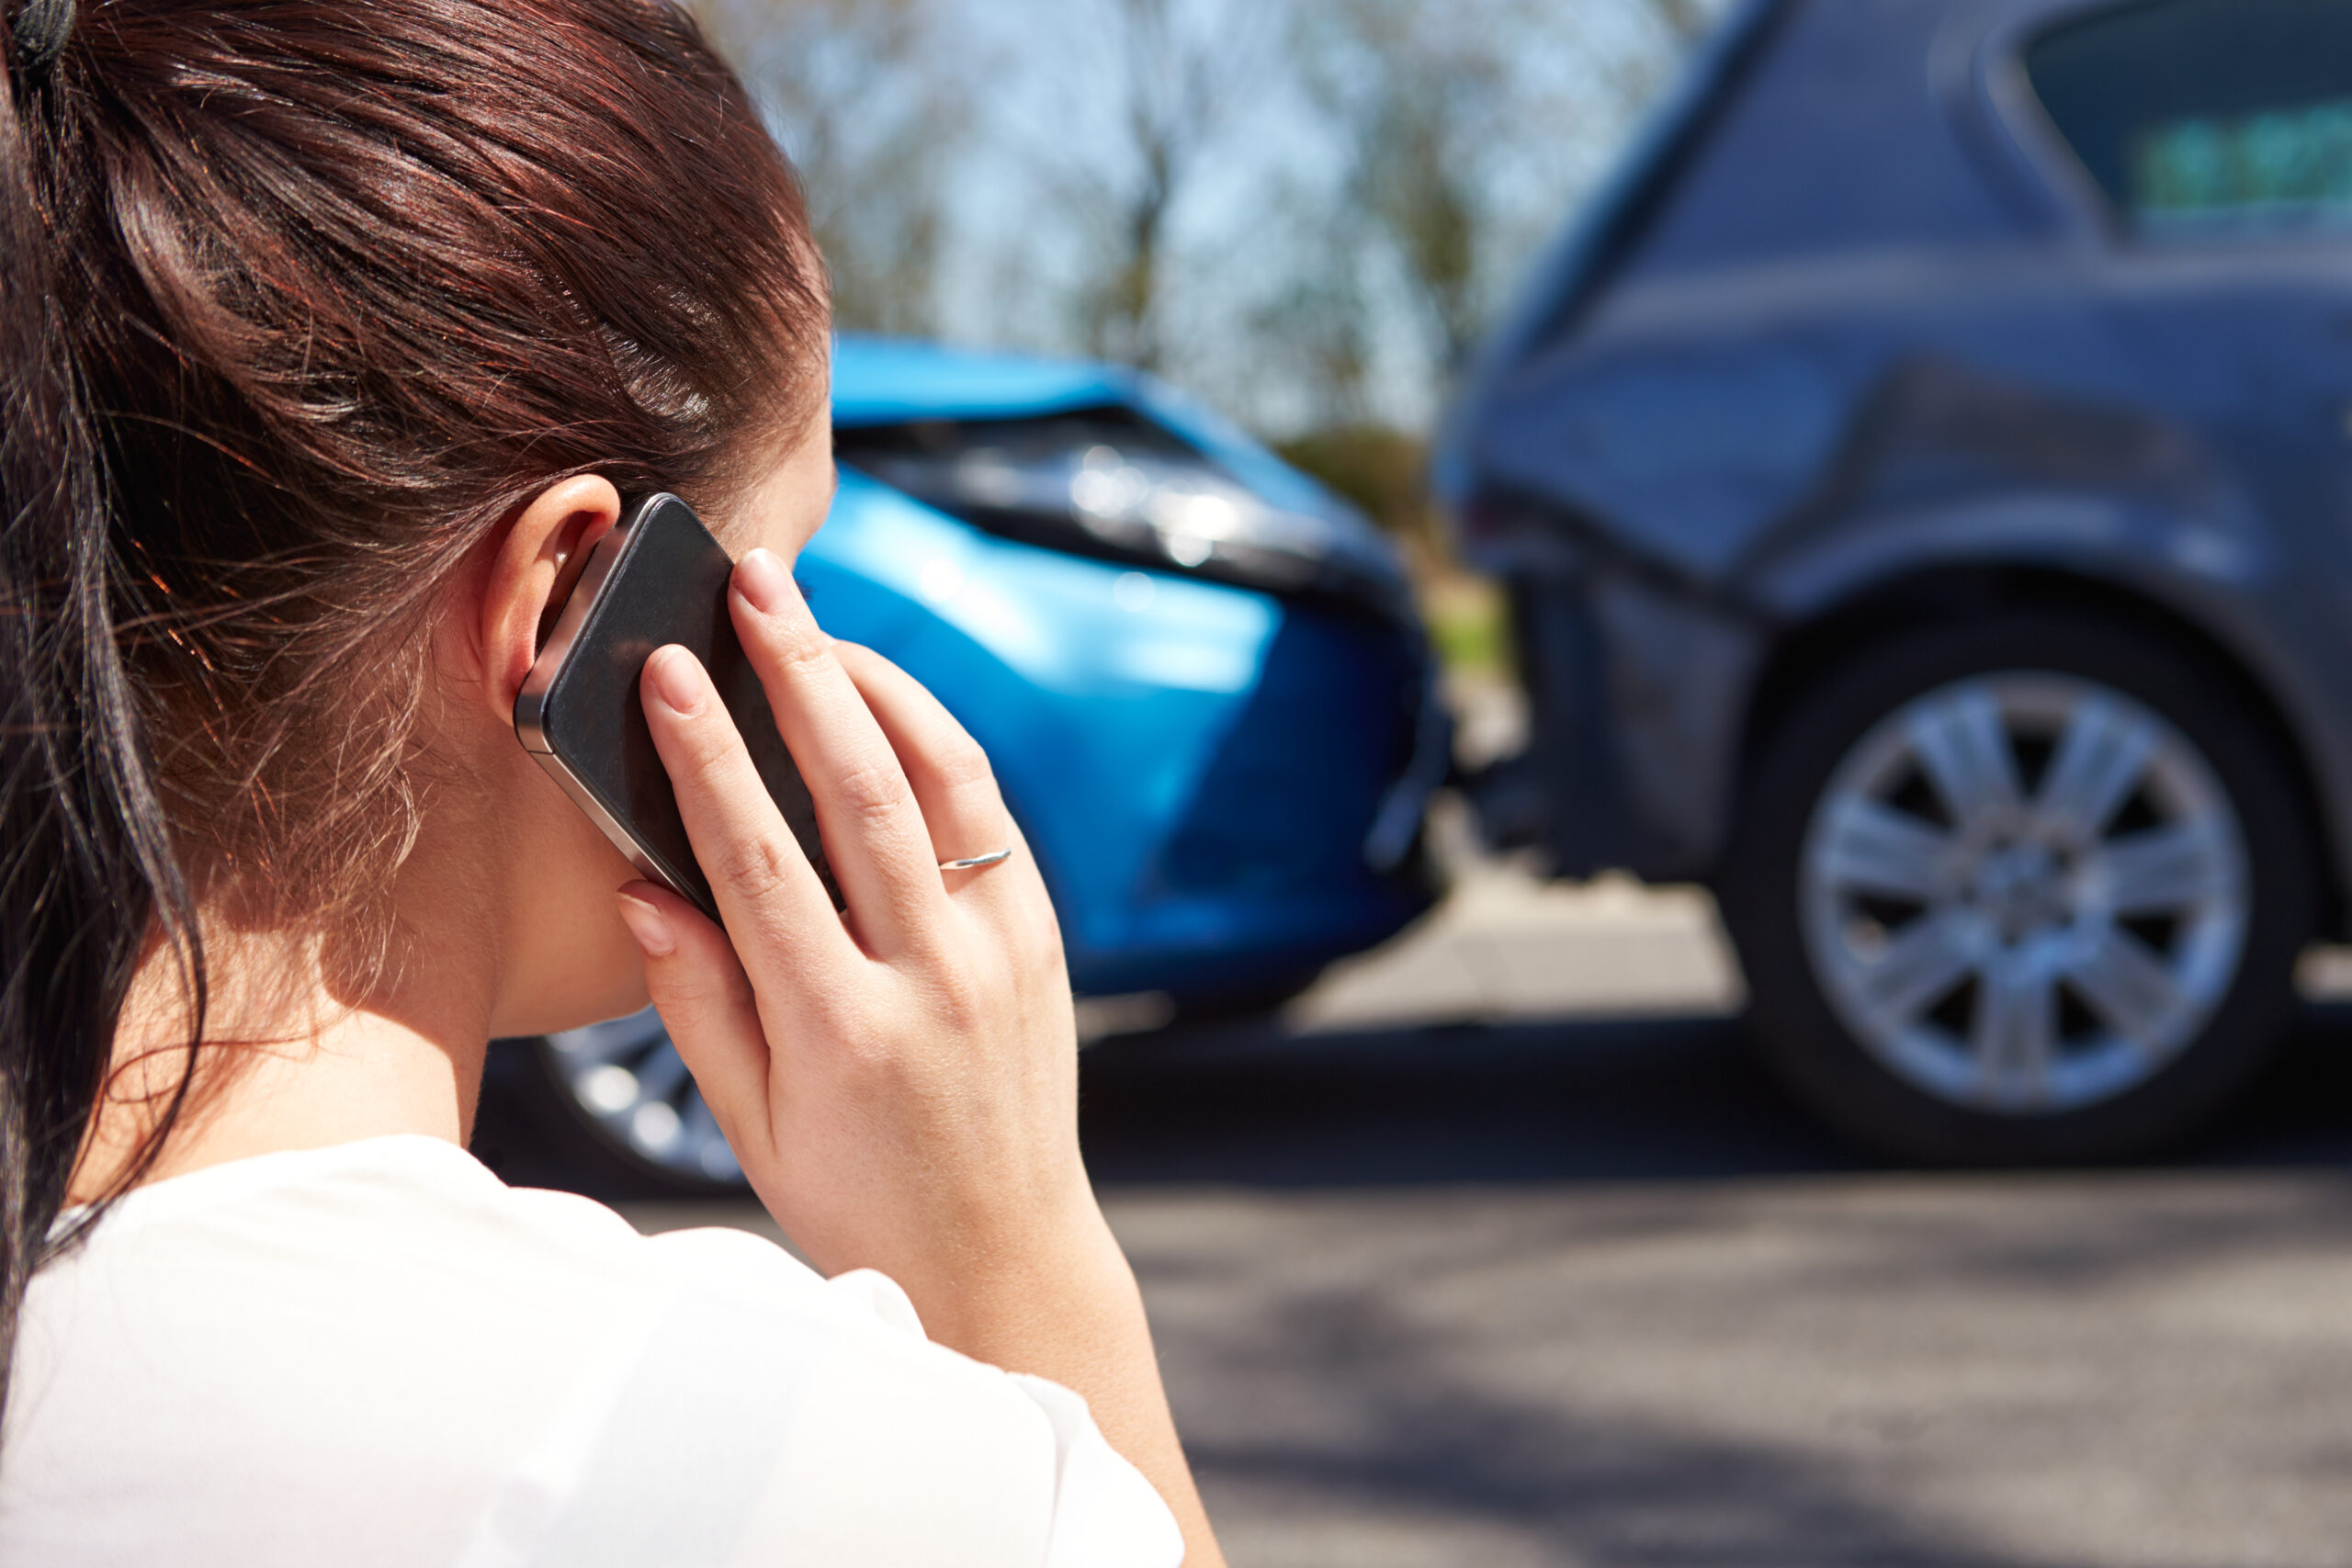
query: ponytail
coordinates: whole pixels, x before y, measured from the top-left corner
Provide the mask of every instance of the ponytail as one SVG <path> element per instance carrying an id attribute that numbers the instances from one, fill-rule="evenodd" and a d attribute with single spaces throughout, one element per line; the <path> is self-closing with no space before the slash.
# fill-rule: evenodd
<path id="1" fill-rule="evenodd" d="M 203 972 L 189 895 L 174 863 L 158 794 L 141 744 L 113 610 L 116 568 L 97 440 L 57 300 L 58 245 L 39 167 L 61 91 L 57 67 L 74 25 L 72 0 L 27 0 L 9 8 L 0 100 L 0 1405 L 5 1405 L 17 1322 L 30 1275 L 95 1215 L 52 1235 L 107 1076 L 115 1030 L 135 965 L 157 926 L 178 951 L 200 1025 Z M 142 1174 L 187 1090 L 184 1075 L 119 1190 Z"/>
<path id="2" fill-rule="evenodd" d="M 419 734 L 443 587 L 523 499 L 569 473 L 727 500 L 758 479 L 767 441 L 821 412 L 827 308 L 798 186 L 751 101 L 682 8 L 662 0 L 0 0 L 0 1380 L 34 1271 L 87 1231 L 109 1199 L 146 1178 L 189 1096 L 208 998 L 197 907 L 233 912 L 241 929 L 334 936 L 344 994 L 367 993 L 394 939 L 392 887 L 435 782 Z M 135 972 L 142 1045 L 153 972 L 175 1031 L 155 1072 L 111 1058 Z M 96 1191 L 60 1225 L 79 1158 Z M 201 1090 L 227 1082 L 236 1058 L 220 1041 Z"/>

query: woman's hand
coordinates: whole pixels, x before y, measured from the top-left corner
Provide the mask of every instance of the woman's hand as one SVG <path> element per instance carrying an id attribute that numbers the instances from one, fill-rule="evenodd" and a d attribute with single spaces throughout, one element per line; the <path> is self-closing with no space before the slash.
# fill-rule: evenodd
<path id="1" fill-rule="evenodd" d="M 706 672 L 684 649 L 662 648 L 647 663 L 641 685 L 646 714 L 691 839 L 727 922 L 724 932 L 677 896 L 639 882 L 624 890 L 622 909 L 646 950 L 653 999 L 757 1193 L 820 1269 L 879 1267 L 907 1288 L 936 1334 L 954 1329 L 956 1284 L 989 1271 L 1075 1265 L 1102 1238 L 1076 1142 L 1076 1037 L 1067 976 L 1051 902 L 977 744 L 921 685 L 875 653 L 829 639 L 811 620 L 781 561 L 756 550 L 738 567 L 730 604 L 739 635 L 810 793 L 847 915 L 835 908 L 755 771 Z M 938 864 L 1012 847 L 1012 859 L 983 869 L 942 873 Z"/>
<path id="2" fill-rule="evenodd" d="M 933 1338 L 984 1360 L 1055 1379 L 1087 1397 L 1103 1435 L 1159 1487 L 1185 1533 L 1188 1565 L 1216 1568 L 1222 1561 L 1177 1439 L 1135 1280 L 1092 1197 L 1077 1145 L 1075 1024 L 1057 927 L 1046 890 L 977 744 L 920 685 L 875 653 L 829 639 L 811 620 L 781 560 L 757 549 L 737 565 L 729 604 L 740 637 L 813 799 L 828 856 L 848 908 L 839 914 L 761 780 L 707 675 L 683 648 L 658 649 L 641 679 L 644 709 L 691 840 L 727 922 L 723 931 L 681 897 L 642 882 L 622 889 L 619 908 L 645 953 L 649 987 L 672 1036 L 763 1204 L 820 1269 L 878 1268 L 907 1290 Z M 1010 847 L 1011 859 L 985 868 L 943 873 L 940 864 Z"/>

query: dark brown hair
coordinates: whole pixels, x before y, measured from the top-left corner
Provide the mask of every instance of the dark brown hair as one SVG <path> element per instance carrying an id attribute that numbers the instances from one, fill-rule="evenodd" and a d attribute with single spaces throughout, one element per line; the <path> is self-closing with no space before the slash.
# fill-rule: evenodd
<path id="1" fill-rule="evenodd" d="M 276 922 L 341 920 L 379 898 L 411 842 L 419 802 L 412 747 L 430 604 L 459 558 L 541 487 L 580 471 L 723 502 L 754 454 L 811 416 L 822 393 L 826 305 L 798 189 L 738 83 L 667 0 L 15 0 L 0 129 L 0 1380 L 29 1275 L 72 1236 L 51 1235 L 100 1098 L 131 973 L 155 942 L 177 955 L 197 1021 L 177 1084 L 118 1191 L 144 1174 L 187 1092 L 206 992 L 197 911 L 223 897 Z"/>

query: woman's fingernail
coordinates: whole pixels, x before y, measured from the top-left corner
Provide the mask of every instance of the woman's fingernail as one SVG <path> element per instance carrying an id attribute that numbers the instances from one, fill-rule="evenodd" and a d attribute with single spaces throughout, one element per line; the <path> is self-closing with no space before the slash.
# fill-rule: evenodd
<path id="1" fill-rule="evenodd" d="M 656 650 L 648 664 L 655 692 L 667 705 L 682 716 L 691 716 L 700 708 L 703 694 L 702 677 L 691 656 L 682 648 L 669 646 Z"/>
<path id="2" fill-rule="evenodd" d="M 673 950 L 675 943 L 668 920 L 653 905 L 625 891 L 617 895 L 617 905 L 622 919 L 647 956 L 656 958 L 666 956 Z"/>
<path id="3" fill-rule="evenodd" d="M 796 591 L 791 579 L 780 558 L 765 548 L 754 548 L 744 556 L 735 569 L 735 580 L 746 601 L 759 613 L 773 615 L 788 606 Z"/>

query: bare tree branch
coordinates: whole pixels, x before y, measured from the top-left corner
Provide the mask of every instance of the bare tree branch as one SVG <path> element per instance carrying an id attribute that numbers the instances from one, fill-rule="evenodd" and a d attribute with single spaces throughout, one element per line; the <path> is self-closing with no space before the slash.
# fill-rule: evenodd
<path id="1" fill-rule="evenodd" d="M 1263 68 L 1266 6 L 1240 6 L 1188 0 L 1087 0 L 1103 34 L 1121 143 L 1086 175 L 1065 185 L 1082 222 L 1095 237 L 1096 265 L 1079 290 L 1078 319 L 1082 343 L 1094 355 L 1149 369 L 1162 368 L 1168 354 L 1166 310 L 1176 209 L 1203 158 L 1214 152 L 1228 109 Z"/>
<path id="2" fill-rule="evenodd" d="M 939 277 L 951 241 L 946 186 L 953 153 L 969 131 L 975 110 L 963 62 L 953 60 L 933 0 L 699 0 L 696 9 L 714 38 L 733 53 L 798 167 L 809 197 L 813 228 L 833 276 L 835 320 L 853 330 L 929 335 L 941 329 Z"/>

